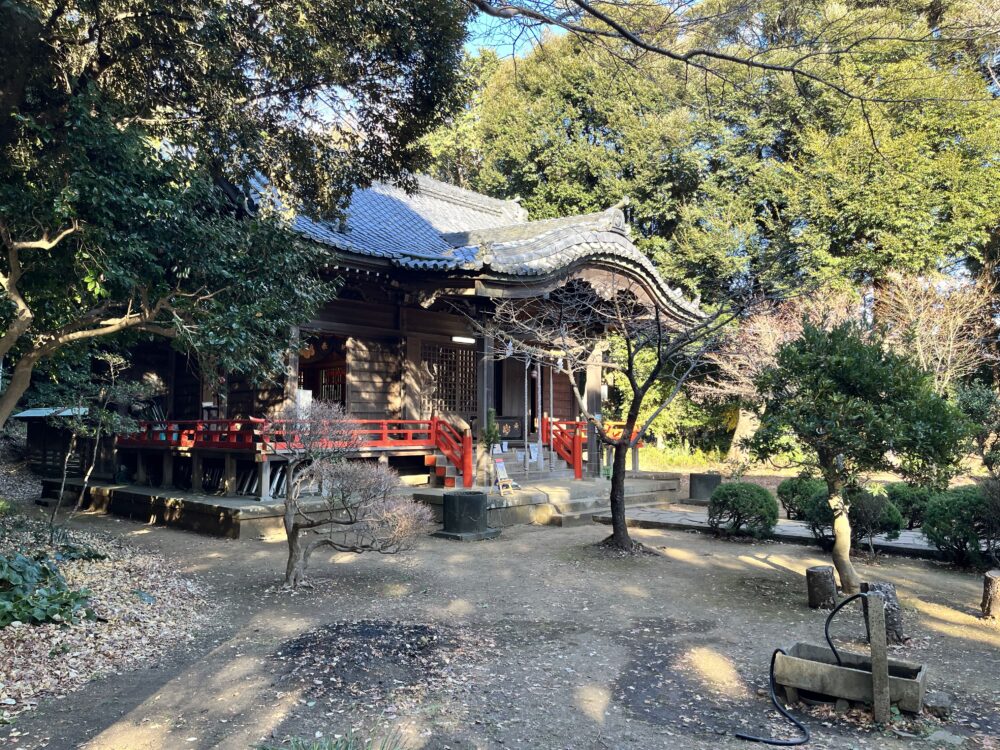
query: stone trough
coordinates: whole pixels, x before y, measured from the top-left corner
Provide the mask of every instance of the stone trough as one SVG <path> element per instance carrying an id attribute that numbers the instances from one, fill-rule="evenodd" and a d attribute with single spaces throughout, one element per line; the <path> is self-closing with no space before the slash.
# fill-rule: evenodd
<path id="1" fill-rule="evenodd" d="M 784 687 L 789 700 L 794 701 L 800 692 L 808 693 L 802 697 L 832 700 L 840 699 L 873 704 L 872 659 L 866 655 L 839 650 L 842 663 L 840 667 L 829 647 L 806 643 L 797 643 L 786 650 L 787 654 L 777 653 L 774 664 L 774 679 L 776 684 Z M 918 713 L 922 710 L 926 683 L 926 669 L 924 665 L 888 658 L 889 686 L 889 701 L 903 711 Z"/>

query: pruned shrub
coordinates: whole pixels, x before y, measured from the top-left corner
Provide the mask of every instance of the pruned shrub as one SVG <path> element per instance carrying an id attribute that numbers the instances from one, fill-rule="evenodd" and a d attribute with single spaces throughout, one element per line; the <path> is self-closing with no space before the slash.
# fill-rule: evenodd
<path id="1" fill-rule="evenodd" d="M 768 490 L 755 484 L 742 482 L 733 482 L 723 484 L 716 488 L 711 497 L 708 508 L 708 523 L 715 530 L 734 534 L 745 533 L 755 537 L 762 537 L 770 534 L 778 520 L 778 503 Z"/>
<path id="2" fill-rule="evenodd" d="M 958 564 L 982 567 L 996 561 L 1000 553 L 1000 487 L 995 480 L 979 485 L 971 485 L 953 488 L 936 494 L 931 498 L 926 509 L 922 531 L 929 541 L 949 560 Z"/>
<path id="3" fill-rule="evenodd" d="M 74 590 L 69 587 L 52 561 L 33 559 L 20 554 L 9 557 L 0 555 L 0 629 L 16 621 L 30 624 L 76 622 L 82 617 L 93 618 L 93 613 L 88 607 L 88 593 L 84 590 Z"/>
<path id="4" fill-rule="evenodd" d="M 812 496 L 821 491 L 825 491 L 826 485 L 824 481 L 811 476 L 799 476 L 783 480 L 777 487 L 777 496 L 789 519 L 798 520 L 803 520 L 805 516 L 805 508 Z"/>
<path id="5" fill-rule="evenodd" d="M 873 540 L 875 536 L 884 534 L 890 539 L 898 538 L 900 531 L 903 527 L 903 517 L 899 510 L 886 495 L 873 493 L 858 487 L 850 487 L 845 490 L 850 508 L 848 514 L 851 526 L 852 544 L 866 538 L 870 551 L 874 554 Z M 810 497 L 805 506 L 803 518 L 816 538 L 824 545 L 832 544 L 833 511 L 830 507 L 828 490 L 824 487 Z"/>
<path id="6" fill-rule="evenodd" d="M 922 525 L 925 511 L 928 503 L 933 493 L 930 488 L 902 482 L 888 483 L 885 487 L 888 498 L 899 510 L 906 522 L 907 528 L 912 530 Z"/>
<path id="7" fill-rule="evenodd" d="M 888 539 L 897 539 L 904 524 L 902 514 L 886 494 L 878 494 L 863 491 L 854 494 L 850 499 L 851 505 L 848 515 L 852 528 L 852 536 L 854 540 L 866 540 L 872 557 L 876 554 L 874 546 L 874 536 L 883 535 Z"/>

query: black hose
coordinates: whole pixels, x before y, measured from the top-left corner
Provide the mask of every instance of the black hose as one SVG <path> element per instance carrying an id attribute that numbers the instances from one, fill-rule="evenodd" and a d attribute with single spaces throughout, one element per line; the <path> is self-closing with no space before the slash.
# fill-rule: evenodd
<path id="1" fill-rule="evenodd" d="M 827 642 L 832 651 L 838 666 L 842 666 L 842 661 L 840 656 L 832 641 L 829 631 L 830 625 L 833 618 L 844 606 L 857 599 L 862 598 L 868 598 L 868 592 L 862 592 L 851 596 L 847 598 L 834 607 L 826 619 L 824 631 Z"/>
<path id="2" fill-rule="evenodd" d="M 795 746 L 804 744 L 810 741 L 811 736 L 807 727 L 788 712 L 779 702 L 776 697 L 774 671 L 775 661 L 778 654 L 788 655 L 781 648 L 775 650 L 771 657 L 769 677 L 769 684 L 771 701 L 775 707 L 786 719 L 797 727 L 803 733 L 802 737 L 788 740 L 773 738 L 767 738 L 741 733 L 735 733 L 735 737 L 746 741 L 778 746 Z"/>
<path id="3" fill-rule="evenodd" d="M 735 737 L 747 741 L 777 746 L 795 746 L 805 744 L 810 740 L 811 736 L 807 727 L 788 712 L 777 700 L 775 688 L 774 668 L 776 657 L 779 653 L 787 655 L 785 651 L 779 648 L 771 656 L 769 683 L 771 701 L 777 710 L 803 733 L 803 737 L 790 740 L 767 738 L 741 733 L 735 733 Z M 838 666 L 842 666 L 842 660 L 830 637 L 829 629 L 833 617 L 845 606 L 855 600 L 868 597 L 868 592 L 862 592 L 848 597 L 837 605 L 826 618 L 824 630 L 826 640 L 834 655 Z"/>

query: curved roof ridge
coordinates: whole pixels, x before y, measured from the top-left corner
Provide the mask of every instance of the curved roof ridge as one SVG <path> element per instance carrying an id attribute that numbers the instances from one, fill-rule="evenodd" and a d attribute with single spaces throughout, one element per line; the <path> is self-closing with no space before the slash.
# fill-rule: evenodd
<path id="1" fill-rule="evenodd" d="M 416 178 L 417 186 L 417 194 L 439 199 L 477 210 L 492 213 L 499 217 L 510 217 L 515 221 L 522 222 L 527 220 L 527 212 L 517 200 L 499 199 L 445 182 L 423 174 L 417 174 Z"/>

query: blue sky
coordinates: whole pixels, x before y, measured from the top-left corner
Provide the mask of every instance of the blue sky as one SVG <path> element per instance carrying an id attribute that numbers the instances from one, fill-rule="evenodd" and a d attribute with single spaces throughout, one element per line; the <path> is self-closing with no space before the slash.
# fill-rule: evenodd
<path id="1" fill-rule="evenodd" d="M 502 57 L 521 56 L 529 52 L 542 30 L 542 26 L 525 31 L 512 21 L 493 18 L 477 13 L 469 23 L 469 37 L 465 46 L 471 54 L 484 47 L 493 49 Z M 548 26 L 544 29 L 549 33 L 559 34 L 566 33 L 561 28 Z"/>

